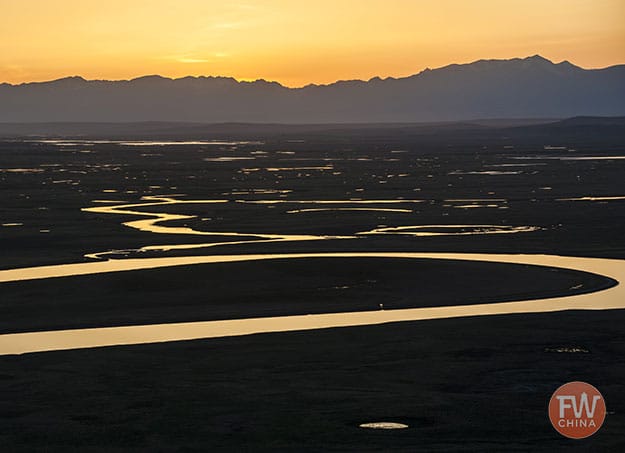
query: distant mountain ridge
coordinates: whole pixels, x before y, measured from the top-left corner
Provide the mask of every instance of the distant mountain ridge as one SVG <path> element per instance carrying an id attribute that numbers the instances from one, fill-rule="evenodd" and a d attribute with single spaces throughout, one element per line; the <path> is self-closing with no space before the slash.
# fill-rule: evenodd
<path id="1" fill-rule="evenodd" d="M 459 121 L 483 118 L 560 118 L 578 116 L 625 116 L 625 65 L 587 70 L 565 61 L 557 64 L 537 55 L 531 57 L 506 60 L 481 60 L 467 64 L 454 64 L 436 69 L 427 69 L 417 74 L 402 78 L 339 81 L 328 85 L 310 85 L 300 88 L 289 88 L 269 81 L 240 82 L 228 77 L 187 77 L 174 79 L 158 76 L 146 76 L 123 81 L 86 80 L 81 77 L 69 77 L 48 82 L 27 83 L 18 85 L 0 84 L 0 122 L 122 122 L 145 121 L 288 123 L 329 123 Z"/>

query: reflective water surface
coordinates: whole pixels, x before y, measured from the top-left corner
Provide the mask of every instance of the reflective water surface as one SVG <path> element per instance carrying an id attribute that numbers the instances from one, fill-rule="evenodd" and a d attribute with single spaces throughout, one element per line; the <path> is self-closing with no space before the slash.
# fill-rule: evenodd
<path id="1" fill-rule="evenodd" d="M 562 198 L 558 199 L 558 201 L 608 201 L 625 200 L 625 196 L 583 196 L 585 197 Z"/>
<path id="2" fill-rule="evenodd" d="M 184 226 L 166 226 L 164 222 L 195 219 L 196 216 L 140 210 L 156 206 L 200 204 L 215 205 L 234 203 L 272 206 L 276 204 L 333 205 L 326 208 L 307 208 L 288 210 L 285 214 L 302 214 L 329 211 L 348 211 L 412 213 L 413 209 L 399 208 L 382 208 L 377 205 L 396 204 L 410 205 L 427 201 L 419 199 L 369 200 L 360 199 L 338 200 L 295 200 L 289 199 L 249 200 L 208 199 L 204 200 L 186 200 L 168 196 L 142 196 L 142 202 L 138 203 L 100 206 L 85 208 L 82 211 L 103 214 L 130 215 L 150 218 L 126 222 L 122 225 L 141 231 L 160 234 L 194 235 L 232 238 L 232 240 L 203 242 L 204 243 L 150 245 L 133 249 L 96 252 L 84 255 L 89 258 L 100 259 L 145 252 L 199 249 L 211 247 L 268 242 L 310 241 L 344 239 L 355 239 L 368 235 L 381 235 L 426 236 L 473 235 L 532 232 L 541 228 L 533 226 L 484 225 L 416 225 L 382 226 L 366 231 L 355 231 L 350 235 L 329 235 L 270 233 L 259 233 L 251 231 L 203 231 Z M 453 205 L 454 208 L 507 208 L 498 204 L 488 204 L 478 203 L 489 199 L 447 199 L 450 203 L 467 201 L 472 204 Z M 490 199 L 499 203 L 508 203 L 503 199 Z"/>
<path id="3" fill-rule="evenodd" d="M 620 284 L 598 292 L 543 299 L 512 302 L 405 309 L 241 319 L 116 327 L 109 327 L 0 335 L 0 354 L 18 354 L 22 353 L 173 341 L 267 333 L 381 324 L 393 322 L 518 313 L 536 313 L 575 309 L 597 310 L 625 308 L 625 288 Z M 257 255 L 232 255 L 131 259 L 5 270 L 0 272 L 0 282 L 57 277 L 207 263 L 230 262 L 276 259 L 300 259 L 320 257 L 365 258 L 375 257 L 394 258 L 431 258 L 550 266 L 589 272 L 605 276 L 620 282 L 625 281 L 625 260 L 570 257 L 547 255 L 473 254 L 453 253 L 379 253 L 313 253 Z"/>
<path id="4" fill-rule="evenodd" d="M 182 141 L 168 141 L 146 140 L 134 140 L 130 141 L 118 140 L 68 140 L 46 139 L 32 141 L 34 142 L 59 146 L 74 146 L 83 145 L 106 144 L 113 144 L 127 146 L 160 146 L 183 145 L 207 145 L 226 146 L 252 144 L 262 144 L 262 142 L 256 141 L 230 141 L 208 140 Z"/>
<path id="5" fill-rule="evenodd" d="M 130 141 L 43 140 L 57 151 L 53 161 L 31 169 L 32 162 L 15 163 L 13 168 L 0 169 L 3 178 L 35 178 L 43 184 L 55 184 L 55 188 L 80 192 L 92 177 L 92 189 L 80 203 L 91 198 L 94 205 L 82 209 L 94 217 L 107 217 L 127 228 L 145 233 L 147 239 L 136 249 L 97 251 L 88 255 L 94 262 L 0 270 L 0 282 L 18 281 L 201 264 L 271 260 L 325 258 L 426 258 L 540 265 L 591 272 L 622 281 L 625 277 L 625 260 L 536 255 L 377 252 L 222 255 L 166 256 L 144 258 L 142 252 L 163 252 L 242 244 L 288 241 L 354 240 L 372 236 L 382 242 L 385 235 L 398 235 L 391 240 L 419 241 L 426 237 L 507 234 L 531 235 L 551 224 L 538 217 L 512 217 L 517 206 L 547 195 L 545 200 L 606 202 L 625 199 L 609 188 L 579 186 L 576 190 L 563 191 L 561 182 L 544 177 L 522 191 L 516 190 L 517 174 L 538 174 L 554 165 L 590 169 L 577 175 L 577 181 L 591 180 L 593 162 L 556 162 L 625 159 L 625 156 L 601 156 L 551 155 L 503 156 L 504 162 L 489 158 L 468 162 L 466 166 L 446 163 L 439 157 L 410 157 L 402 149 L 379 154 L 353 153 L 335 157 L 291 151 L 265 152 L 236 146 L 261 142 L 198 141 L 186 142 Z M 535 300 L 470 305 L 293 316 L 82 329 L 0 335 L 0 354 L 7 354 L 220 337 L 268 332 L 281 332 L 467 316 L 556 311 L 560 310 L 625 308 L 625 291 L 620 285 L 595 293 Z M 353 214 L 352 222 L 339 235 L 293 234 L 278 220 L 260 226 L 274 225 L 277 230 L 255 230 L 259 223 L 216 222 L 212 211 L 226 211 L 227 206 L 255 210 L 252 215 L 265 210 L 282 213 L 297 227 L 310 220 Z M 189 150 L 186 158 L 194 163 L 186 170 L 177 170 L 178 180 L 151 177 L 142 165 L 167 155 L 165 165 L 175 169 L 183 150 Z M 129 146 L 160 146 L 152 152 L 141 154 L 141 165 L 133 169 L 121 153 L 105 163 L 91 156 L 103 149 L 135 153 Z M 14 216 L 3 218 L 3 234 L 25 231 L 32 220 Z M 347 162 L 359 166 L 364 178 L 349 180 Z M 168 235 L 178 235 L 203 242 L 167 244 Z M 200 199 L 183 200 L 184 195 L 155 195 L 155 190 L 187 192 Z M 194 186 L 211 187 L 216 181 L 223 182 L 207 195 Z M 87 153 L 78 161 L 63 158 L 70 153 Z M 369 212 L 371 216 L 365 226 L 353 226 Z M 401 164 L 377 165 L 382 162 L 399 162 L 395 157 L 407 156 Z M 162 146 L 178 146 L 170 156 Z M 329 181 L 333 190 L 316 191 Z M 436 212 L 438 216 L 423 217 L 426 209 Z M 321 180 L 302 183 L 311 174 Z M 196 215 L 201 208 L 203 204 L 210 213 Z M 224 181 L 215 169 L 228 173 Z M 448 214 L 449 224 L 438 224 Z M 593 204 L 575 203 L 577 209 Z M 208 149 L 215 154 L 195 154 Z M 474 212 L 484 217 L 467 217 Z M 88 148 L 71 150 L 72 145 Z M 119 196 L 130 201 L 109 199 Z M 513 190 L 497 181 L 506 181 Z M 520 225 L 509 224 L 524 218 Z M 180 181 L 193 181 L 188 187 Z M 212 145 L 231 147 L 224 150 Z"/>

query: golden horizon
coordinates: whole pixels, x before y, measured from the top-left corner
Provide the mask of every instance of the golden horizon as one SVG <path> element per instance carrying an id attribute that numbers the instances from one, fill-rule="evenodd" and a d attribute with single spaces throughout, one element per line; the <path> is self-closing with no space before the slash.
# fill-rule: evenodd
<path id="1" fill-rule="evenodd" d="M 331 83 L 341 80 L 368 80 L 374 77 L 404 77 L 415 74 L 428 67 L 433 68 L 485 59 L 507 59 L 539 54 L 554 62 L 567 61 L 584 68 L 600 68 L 625 63 L 625 2 L 617 0 L 554 0 L 547 3 L 537 0 L 477 0 L 473 2 L 446 0 L 432 2 L 405 0 L 321 0 L 303 3 L 280 0 L 244 0 L 228 3 L 206 0 L 136 0 L 130 3 L 120 0 L 92 0 L 24 1 L 0 0 L 3 14 L 0 20 L 0 81 L 14 84 L 47 81 L 77 75 L 90 80 L 127 80 L 151 74 L 174 78 L 189 76 L 215 76 L 232 77 L 239 81 L 268 80 L 290 87 Z"/>
<path id="2" fill-rule="evenodd" d="M 502 61 L 516 59 L 524 59 L 532 57 L 530 56 L 514 57 L 497 59 L 485 58 L 464 62 L 449 62 L 448 64 L 438 67 L 431 67 L 423 68 L 411 73 L 399 75 L 387 75 L 383 76 L 377 75 L 367 78 L 347 78 L 318 83 L 312 82 L 302 85 L 293 86 L 285 84 L 278 80 L 269 80 L 261 77 L 255 78 L 239 78 L 231 75 L 211 74 L 194 74 L 179 75 L 157 74 L 139 74 L 123 78 L 109 78 L 95 77 L 91 78 L 78 74 L 70 74 L 58 76 L 51 79 L 29 80 L 16 82 L 0 81 L 0 83 L 7 83 L 13 85 L 51 82 L 71 78 L 81 78 L 87 81 L 102 81 L 113 82 L 130 81 L 147 77 L 160 77 L 173 80 L 178 80 L 189 77 L 196 78 L 230 78 L 240 82 L 250 82 L 263 81 L 271 83 L 278 83 L 287 88 L 301 88 L 310 85 L 322 86 L 345 81 L 361 81 L 365 82 L 377 77 L 383 80 L 388 78 L 393 79 L 399 79 L 414 76 L 426 69 L 437 70 L 453 64 L 464 65 L 469 64 L 484 60 L 489 60 Z M 553 64 L 557 64 L 567 61 L 572 64 L 586 70 L 599 69 L 603 69 L 614 66 L 625 65 L 625 63 L 616 63 L 612 65 L 592 67 L 585 67 L 568 60 L 554 61 L 549 59 Z"/>

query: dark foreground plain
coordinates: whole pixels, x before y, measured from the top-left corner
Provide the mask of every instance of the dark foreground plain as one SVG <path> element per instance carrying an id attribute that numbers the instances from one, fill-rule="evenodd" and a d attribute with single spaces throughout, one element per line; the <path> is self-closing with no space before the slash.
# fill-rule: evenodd
<path id="1" fill-rule="evenodd" d="M 620 451 L 624 450 L 625 404 L 625 345 L 622 332 L 624 320 L 623 311 L 575 312 L 467 318 L 284 334 L 268 334 L 212 340 L 33 354 L 0 357 L 2 412 L 0 438 L 6 451 L 479 451 Z M 608 413 L 603 429 L 589 439 L 576 441 L 563 438 L 552 429 L 546 414 L 550 394 L 564 382 L 584 380 L 598 386 L 607 401 Z M 357 428 L 360 423 L 381 420 L 409 423 L 409 430 L 374 431 Z M 585 351 L 576 353 L 549 352 L 568 347 Z"/>
<path id="2" fill-rule="evenodd" d="M 625 135 L 621 120 L 574 119 L 554 124 L 522 126 L 464 125 L 289 128 L 232 125 L 174 132 L 157 140 L 222 140 L 222 144 L 135 144 L 150 137 L 124 132 L 124 136 L 97 134 L 41 141 L 42 137 L 8 137 L 0 146 L 2 269 L 92 260 L 83 255 L 104 252 L 115 258 L 170 255 L 360 251 L 420 251 L 554 254 L 625 259 Z M 208 450 L 499 451 L 621 451 L 625 448 L 623 311 L 571 312 L 478 317 L 301 332 L 0 357 L 0 443 L 8 451 L 204 451 Z M 56 329 L 363 310 L 481 303 L 587 292 L 611 285 L 612 281 L 584 273 L 523 266 L 453 261 L 318 258 L 305 260 L 205 265 L 0 284 L 0 328 L 2 333 Z M 605 395 L 609 412 L 604 427 L 588 440 L 572 441 L 560 437 L 549 425 L 546 407 L 553 390 L 570 379 L 591 382 Z M 143 212 L 184 214 L 192 217 L 164 222 L 159 226 L 192 228 L 196 231 L 242 233 L 245 237 L 146 232 L 120 224 L 149 216 L 87 212 L 80 208 L 146 203 L 145 196 L 189 201 L 131 208 Z M 426 226 L 424 231 L 476 233 L 447 235 L 357 234 L 402 226 Z M 410 429 L 384 432 L 361 430 L 359 422 L 404 421 Z M 325 239 L 251 243 L 257 234 L 314 235 Z M 212 243 L 204 248 L 138 251 L 141 247 Z M 531 231 L 501 234 L 487 233 L 490 228 L 532 227 Z M 201 203 L 197 200 L 223 200 L 218 204 Z"/>

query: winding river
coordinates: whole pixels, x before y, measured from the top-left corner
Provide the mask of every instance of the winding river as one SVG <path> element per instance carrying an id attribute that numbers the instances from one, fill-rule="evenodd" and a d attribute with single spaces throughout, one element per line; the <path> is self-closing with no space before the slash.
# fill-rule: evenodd
<path id="1" fill-rule="evenodd" d="M 318 329 L 382 324 L 386 323 L 460 317 L 521 313 L 537 313 L 576 309 L 590 310 L 625 309 L 625 288 L 620 284 L 598 292 L 553 298 L 485 304 L 337 313 L 176 323 L 32 332 L 0 335 L 0 355 L 99 347 L 225 337 L 273 332 L 300 331 Z M 438 253 L 309 253 L 291 254 L 202 256 L 129 259 L 5 270 L 0 271 L 0 282 L 59 277 L 209 263 L 255 261 L 273 259 L 300 259 L 320 257 L 363 258 L 377 257 L 390 258 L 422 258 L 479 261 L 547 266 L 589 272 L 602 275 L 620 282 L 625 281 L 625 260 L 537 255 Z"/>
<path id="2" fill-rule="evenodd" d="M 156 252 L 168 252 L 174 250 L 185 250 L 244 244 L 274 242 L 294 242 L 345 239 L 356 239 L 372 235 L 390 235 L 421 236 L 503 234 L 525 233 L 540 230 L 538 226 L 486 225 L 405 225 L 389 227 L 380 227 L 347 235 L 324 235 L 241 232 L 203 231 L 183 226 L 163 225 L 168 222 L 194 219 L 197 216 L 141 210 L 155 206 L 192 204 L 219 205 L 230 203 L 264 205 L 274 208 L 277 204 L 314 205 L 332 206 L 320 208 L 306 208 L 286 211 L 286 214 L 334 211 L 357 211 L 413 213 L 412 209 L 394 208 L 381 208 L 380 205 L 401 204 L 408 206 L 427 201 L 422 199 L 383 199 L 317 200 L 289 200 L 281 199 L 259 200 L 245 200 L 211 199 L 191 200 L 179 199 L 174 196 L 144 196 L 141 203 L 107 205 L 83 208 L 85 212 L 101 214 L 128 215 L 148 218 L 121 223 L 122 225 L 136 230 L 158 234 L 192 235 L 205 237 L 230 238 L 229 240 L 197 243 L 151 245 L 129 250 L 112 250 L 87 254 L 86 258 L 97 259 L 109 259 L 121 254 L 126 256 L 130 253 Z M 469 200 L 445 200 L 449 202 L 460 201 L 478 202 L 503 201 L 500 199 L 471 199 Z M 474 204 L 455 207 L 479 207 L 484 205 Z"/>
<path id="3" fill-rule="evenodd" d="M 195 216 L 143 211 L 138 209 L 159 205 L 172 205 L 192 203 L 217 204 L 228 203 L 232 200 L 180 200 L 170 196 L 143 197 L 143 203 L 91 207 L 82 210 L 94 213 L 138 216 L 147 218 L 122 223 L 127 227 L 156 234 L 173 234 L 211 236 L 230 236 L 241 240 L 209 243 L 147 246 L 134 250 L 97 252 L 86 256 L 98 261 L 80 263 L 0 270 L 0 283 L 41 279 L 214 263 L 262 261 L 276 259 L 341 258 L 385 258 L 461 260 L 546 266 L 588 272 L 608 277 L 619 282 L 625 281 L 625 260 L 541 255 L 447 253 L 375 252 L 210 255 L 193 256 L 113 259 L 122 252 L 165 251 L 176 249 L 187 249 L 255 242 L 288 241 L 305 241 L 331 239 L 353 239 L 367 235 L 391 234 L 417 236 L 528 233 L 541 228 L 531 226 L 487 225 L 406 225 L 382 227 L 345 236 L 329 236 L 200 231 L 185 227 L 161 225 L 163 222 L 187 220 Z M 537 313 L 576 309 L 590 310 L 625 309 L 625 288 L 619 284 L 597 292 L 567 296 L 511 302 L 433 307 L 223 320 L 31 332 L 0 335 L 0 355 L 187 340 L 213 338 L 275 332 L 282 332 L 381 324 L 395 322 L 519 313 Z M 332 208 L 307 208 L 289 211 L 293 213 L 315 212 L 328 209 L 347 210 L 392 210 L 379 205 L 420 203 L 425 200 L 309 200 L 234 200 L 235 203 L 269 204 L 282 203 L 317 205 L 333 205 Z M 392 207 L 393 211 L 412 212 L 406 209 Z"/>

